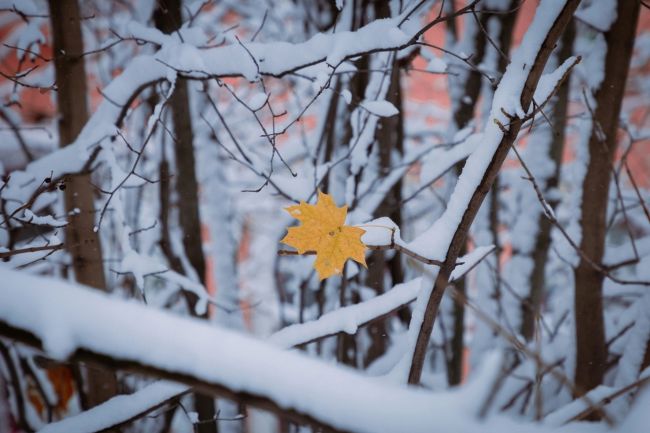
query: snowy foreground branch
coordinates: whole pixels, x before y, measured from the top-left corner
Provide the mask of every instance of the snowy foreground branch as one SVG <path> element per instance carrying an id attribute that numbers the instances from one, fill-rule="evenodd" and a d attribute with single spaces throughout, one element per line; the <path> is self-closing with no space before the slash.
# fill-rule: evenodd
<path id="1" fill-rule="evenodd" d="M 320 339 L 342 332 L 355 333 L 358 328 L 386 316 L 414 300 L 420 288 L 420 277 L 406 283 L 398 285 L 384 294 L 365 302 L 338 309 L 312 322 L 290 326 L 275 333 L 268 341 L 282 348 L 288 348 Z M 46 427 L 42 431 L 51 433 L 60 432 L 93 432 L 115 427 L 129 422 L 181 396 L 190 389 L 186 386 L 171 382 L 161 381 L 148 386 L 130 395 L 119 396 L 78 415 L 70 417 Z M 457 267 L 454 275 L 456 279 L 463 276 L 477 265 L 480 261 L 494 250 L 493 246 L 476 248 L 473 252 L 462 258 L 463 265 Z"/>
<path id="2" fill-rule="evenodd" d="M 519 431 L 520 426 L 500 415 L 481 422 L 469 415 L 475 413 L 475 402 L 489 392 L 494 371 L 486 366 L 487 373 L 477 375 L 476 381 L 454 393 L 431 393 L 420 389 L 400 387 L 363 376 L 350 369 L 325 363 L 204 323 L 114 298 L 73 284 L 2 270 L 3 289 L 0 293 L 0 334 L 43 349 L 54 358 L 93 362 L 176 381 L 216 396 L 232 398 L 249 405 L 279 412 L 299 422 L 322 426 L 330 430 L 358 432 L 430 432 L 433 425 L 441 431 L 474 432 L 490 430 Z M 137 393 L 139 399 L 130 399 L 134 409 L 147 406 L 151 398 L 170 397 L 184 390 L 182 386 L 163 382 Z M 89 425 L 79 421 L 76 428 L 68 425 L 67 432 L 86 431 Z M 122 396 L 105 404 L 119 412 Z M 581 424 L 582 431 L 603 431 L 599 426 L 588 427 Z M 527 431 L 549 431 L 541 427 L 529 427 Z M 100 419 L 87 412 L 86 419 Z M 489 362 L 495 369 L 498 363 Z M 63 431 L 53 428 L 45 431 Z"/>

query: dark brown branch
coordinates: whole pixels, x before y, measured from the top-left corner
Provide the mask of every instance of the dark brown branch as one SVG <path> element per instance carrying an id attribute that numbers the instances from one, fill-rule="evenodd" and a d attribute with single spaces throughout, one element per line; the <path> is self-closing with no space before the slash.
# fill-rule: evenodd
<path id="1" fill-rule="evenodd" d="M 16 255 L 44 251 L 54 251 L 62 249 L 64 246 L 63 242 L 58 244 L 46 245 L 35 247 L 31 247 L 0 252 L 0 259 L 6 259 Z"/>
<path id="2" fill-rule="evenodd" d="M 615 399 L 628 393 L 637 388 L 640 388 L 650 383 L 650 377 L 644 377 L 615 391 L 604 397 L 597 403 L 587 408 L 566 422 L 567 423 L 583 420 L 587 418 L 592 414 L 600 410 Z"/>
<path id="3" fill-rule="evenodd" d="M 419 384 L 427 348 L 442 297 L 449 283 L 450 276 L 462 248 L 465 243 L 469 229 L 485 197 L 491 188 L 509 151 L 519 132 L 523 123 L 523 119 L 514 119 L 509 128 L 504 134 L 486 170 L 480 183 L 474 192 L 455 232 L 447 252 L 444 264 L 441 267 L 428 300 L 423 320 L 419 330 L 408 379 L 409 384 Z M 527 111 L 533 99 L 535 90 L 551 52 L 579 4 L 579 0 L 568 0 L 547 34 L 538 52 L 534 63 L 531 68 L 523 88 L 520 101 L 523 109 Z"/>

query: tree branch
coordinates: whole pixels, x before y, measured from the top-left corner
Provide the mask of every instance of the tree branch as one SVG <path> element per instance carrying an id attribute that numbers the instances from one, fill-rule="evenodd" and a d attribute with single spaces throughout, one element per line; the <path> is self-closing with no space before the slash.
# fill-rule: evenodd
<path id="1" fill-rule="evenodd" d="M 463 187 L 472 188 L 471 197 L 466 203 L 464 210 L 446 250 L 444 264 L 440 269 L 424 306 L 423 316 L 421 323 L 413 323 L 413 332 L 417 332 L 416 344 L 411 355 L 411 365 L 408 377 L 409 384 L 419 384 L 429 340 L 442 298 L 458 256 L 464 244 L 471 225 L 484 199 L 491 187 L 523 123 L 523 119 L 513 118 L 507 131 L 503 133 L 490 156 L 483 152 L 475 152 L 469 159 L 464 171 L 471 167 L 475 169 L 483 165 L 481 158 L 489 157 L 489 162 L 479 183 L 471 186 L 466 184 L 474 181 L 461 177 L 459 183 L 464 182 Z M 519 100 L 522 108 L 526 113 L 532 101 L 538 83 L 550 54 L 577 7 L 580 0 L 567 0 L 563 7 L 557 11 L 557 15 L 547 32 L 535 55 L 533 64 L 529 64 L 527 56 L 525 52 L 518 58 L 513 56 L 513 61 L 523 62 L 523 68 L 528 70 L 528 74 L 522 87 Z M 521 64 L 511 64 L 502 78 L 500 89 L 496 92 L 492 115 L 502 108 L 499 104 L 500 92 L 507 92 L 501 87 L 511 79 L 517 79 L 509 75 L 521 73 L 513 69 L 522 68 Z M 456 218 L 454 213 L 465 199 L 462 195 L 467 192 L 458 186 L 443 217 Z M 522 46 L 529 41 L 533 44 L 537 37 L 533 32 L 542 30 L 536 27 L 536 19 L 544 26 L 543 18 L 538 13 L 524 39 Z M 550 7 L 549 2 L 538 7 Z M 494 145 L 483 143 L 489 149 Z"/>

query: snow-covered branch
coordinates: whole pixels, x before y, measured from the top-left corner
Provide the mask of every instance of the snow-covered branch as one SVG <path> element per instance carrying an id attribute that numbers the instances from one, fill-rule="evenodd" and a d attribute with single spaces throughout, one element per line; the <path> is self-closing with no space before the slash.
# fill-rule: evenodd
<path id="1" fill-rule="evenodd" d="M 409 244 L 409 248 L 419 254 L 446 262 L 436 274 L 434 285 L 420 295 L 410 328 L 411 346 L 407 355 L 410 360 L 408 383 L 419 383 L 426 351 L 440 303 L 459 254 L 466 240 L 467 233 L 483 201 L 494 181 L 518 133 L 527 114 L 548 57 L 578 5 L 579 0 L 568 0 L 564 2 L 542 2 L 538 8 L 535 17 L 524 38 L 521 45 L 515 53 L 495 93 L 490 117 L 483 133 L 482 145 L 469 157 L 443 215 L 426 231 Z M 508 129 L 502 129 L 498 124 L 508 125 Z"/>
<path id="2" fill-rule="evenodd" d="M 283 347 L 290 347 L 308 343 L 343 332 L 350 334 L 356 333 L 359 328 L 393 313 L 402 307 L 414 301 L 421 289 L 422 278 L 416 278 L 405 283 L 399 284 L 383 294 L 361 303 L 340 308 L 324 315 L 314 321 L 293 325 L 282 329 L 271 336 L 268 340 Z M 494 251 L 494 246 L 478 247 L 469 254 L 460 259 L 461 264 L 456 268 L 450 280 L 452 282 L 464 276 L 489 254 Z"/>
<path id="3" fill-rule="evenodd" d="M 370 53 L 402 49 L 412 44 L 433 24 L 470 11 L 475 2 L 448 16 L 440 16 L 411 34 L 399 28 L 415 10 L 410 10 L 395 18 L 375 20 L 356 31 L 343 31 L 330 34 L 318 34 L 303 43 L 274 42 L 268 43 L 235 43 L 219 47 L 203 49 L 189 43 L 183 43 L 154 29 L 148 29 L 141 26 L 131 26 L 133 37 L 139 40 L 149 40 L 162 46 L 154 55 L 143 54 L 135 57 L 113 81 L 101 92 L 104 99 L 74 142 L 29 164 L 24 171 L 16 171 L 8 181 L 3 197 L 12 201 L 11 210 L 28 201 L 30 197 L 38 193 L 41 180 L 50 174 L 51 178 L 58 179 L 65 174 L 78 172 L 92 165 L 100 155 L 92 150 L 108 139 L 117 136 L 117 126 L 121 123 L 131 104 L 142 90 L 155 83 L 166 80 L 173 83 L 177 76 L 200 80 L 238 76 L 254 81 L 265 75 L 280 77 L 308 67 L 322 63 L 324 73 L 332 72 L 347 59 Z"/>
<path id="4" fill-rule="evenodd" d="M 472 432 L 484 429 L 486 424 L 480 424 L 471 417 L 461 416 L 451 418 L 447 416 L 450 410 L 465 411 L 469 400 L 462 392 L 440 396 L 417 389 L 409 389 L 376 381 L 362 376 L 347 368 L 322 363 L 299 353 L 289 352 L 242 335 L 195 320 L 180 317 L 131 302 L 127 302 L 64 282 L 37 277 L 2 269 L 1 274 L 6 287 L 0 294 L 0 334 L 41 348 L 57 359 L 89 360 L 131 371 L 136 371 L 174 380 L 212 394 L 230 397 L 250 405 L 273 410 L 301 422 L 308 422 L 335 430 L 357 432 L 429 432 L 432 425 L 455 431 Z M 495 417 L 492 422 L 505 428 L 513 422 Z"/>

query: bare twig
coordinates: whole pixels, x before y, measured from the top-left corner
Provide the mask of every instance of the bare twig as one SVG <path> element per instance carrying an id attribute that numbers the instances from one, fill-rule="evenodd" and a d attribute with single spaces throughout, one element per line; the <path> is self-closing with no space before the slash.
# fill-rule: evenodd
<path id="1" fill-rule="evenodd" d="M 6 259 L 16 255 L 44 251 L 55 251 L 64 248 L 63 242 L 58 244 L 46 245 L 35 247 L 29 247 L 7 251 L 0 251 L 0 259 Z"/>

